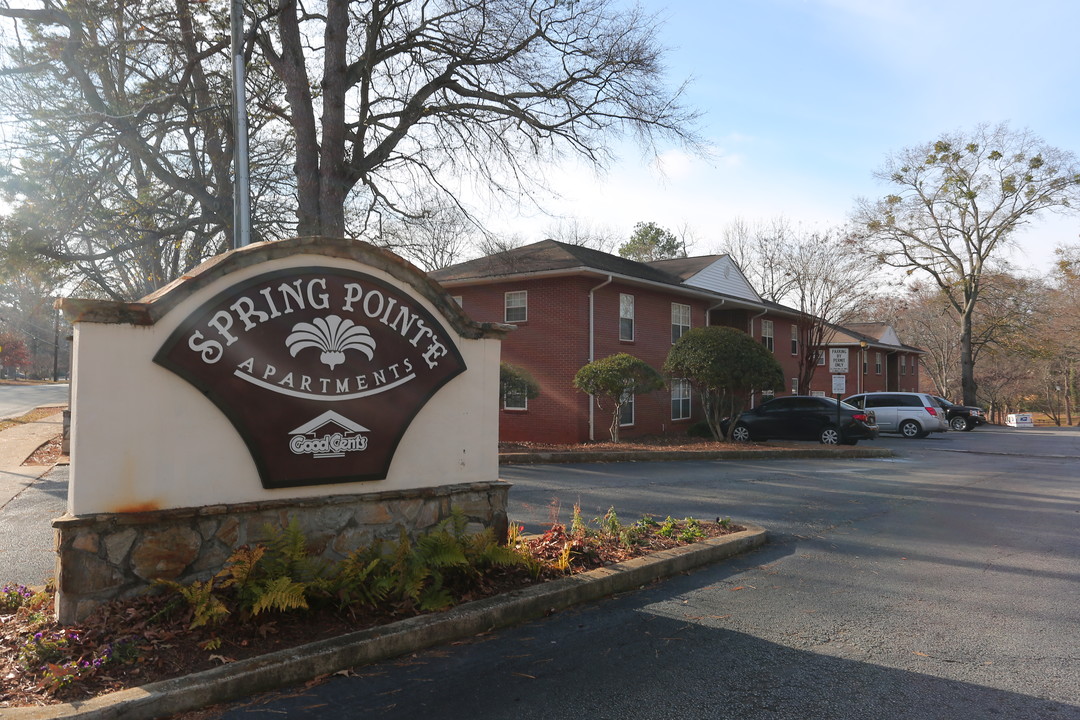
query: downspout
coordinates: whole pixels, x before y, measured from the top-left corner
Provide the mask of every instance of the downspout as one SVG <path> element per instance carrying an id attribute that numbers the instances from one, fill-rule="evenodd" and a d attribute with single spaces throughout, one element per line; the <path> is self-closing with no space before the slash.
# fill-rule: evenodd
<path id="1" fill-rule="evenodd" d="M 753 335 L 753 328 L 754 320 L 763 316 L 768 313 L 768 307 L 760 313 L 751 317 L 749 321 L 749 333 L 752 339 Z M 756 407 L 756 393 L 752 393 L 751 400 L 751 408 Z"/>
<path id="2" fill-rule="evenodd" d="M 705 323 L 706 327 L 710 325 L 710 317 L 712 312 L 722 306 L 726 303 L 726 297 L 725 299 L 721 299 L 718 303 L 710 307 L 706 310 Z"/>
<path id="3" fill-rule="evenodd" d="M 594 295 L 595 291 L 613 282 L 613 276 L 609 274 L 607 280 L 589 290 L 589 350 L 588 361 L 592 362 L 595 358 L 595 299 Z M 595 441 L 595 400 L 594 396 L 590 394 L 589 399 L 589 441 Z"/>

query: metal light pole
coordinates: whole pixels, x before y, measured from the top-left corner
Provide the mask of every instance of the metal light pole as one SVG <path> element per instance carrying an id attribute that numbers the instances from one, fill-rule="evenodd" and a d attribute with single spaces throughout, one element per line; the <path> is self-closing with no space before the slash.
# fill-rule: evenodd
<path id="1" fill-rule="evenodd" d="M 231 0 L 231 41 L 233 96 L 233 123 L 235 144 L 234 161 L 234 228 L 233 247 L 238 248 L 250 244 L 250 197 L 247 124 L 246 119 L 246 102 L 244 61 L 243 0 Z"/>

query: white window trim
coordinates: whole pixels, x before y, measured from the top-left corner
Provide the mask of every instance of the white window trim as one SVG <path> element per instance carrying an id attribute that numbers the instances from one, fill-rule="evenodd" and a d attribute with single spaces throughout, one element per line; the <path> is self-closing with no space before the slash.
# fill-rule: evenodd
<path id="1" fill-rule="evenodd" d="M 793 323 L 791 326 L 791 356 L 798 356 L 799 340 L 799 330 L 798 325 Z"/>
<path id="2" fill-rule="evenodd" d="M 631 342 L 635 340 L 636 334 L 635 307 L 635 295 L 624 293 L 620 293 L 619 300 L 619 341 Z M 630 336 L 626 337 L 623 332 L 623 320 L 630 320 Z M 624 315 L 624 298 L 629 298 L 629 315 Z"/>
<path id="3" fill-rule="evenodd" d="M 629 394 L 629 398 L 620 409 L 619 423 L 619 427 L 630 427 L 635 424 L 636 416 L 635 417 L 636 410 L 635 395 L 627 391 L 624 394 L 624 398 Z M 626 410 L 629 406 L 629 413 L 630 417 L 628 422 L 624 422 L 623 418 L 623 414 Z"/>
<path id="4" fill-rule="evenodd" d="M 794 376 L 791 380 L 791 395 L 798 395 L 799 385 L 799 378 Z"/>
<path id="5" fill-rule="evenodd" d="M 690 305 L 686 304 L 673 302 L 671 305 L 672 309 L 672 345 L 692 327 L 692 310 Z M 683 309 L 685 309 L 685 323 L 682 322 Z M 675 336 L 675 329 L 680 328 L 677 338 Z M 678 312 L 679 317 L 677 317 L 677 308 Z"/>
<path id="6" fill-rule="evenodd" d="M 519 412 L 528 410 L 528 397 L 522 392 L 522 396 L 524 403 L 522 407 L 508 405 L 507 399 L 509 394 L 503 398 L 503 410 Z"/>
<path id="7" fill-rule="evenodd" d="M 516 322 L 526 322 L 528 318 L 528 291 L 508 291 L 504 293 L 504 321 L 509 323 Z M 520 308 L 524 311 L 524 317 L 512 319 L 508 316 L 511 309 L 516 310 Z M 516 301 L 519 297 L 524 301 L 520 304 L 510 305 L 512 295 Z"/>
<path id="8" fill-rule="evenodd" d="M 671 407 L 671 419 L 674 421 L 690 419 L 693 413 L 692 402 L 692 393 L 691 386 L 688 380 L 684 378 L 676 378 L 672 380 Z M 681 409 L 685 400 L 686 414 L 677 416 L 675 410 L 677 401 Z M 676 395 L 676 387 L 685 394 Z"/>
<path id="9" fill-rule="evenodd" d="M 762 319 L 761 322 L 761 330 L 762 344 L 768 348 L 770 352 L 774 352 L 775 345 L 774 340 L 774 321 Z"/>

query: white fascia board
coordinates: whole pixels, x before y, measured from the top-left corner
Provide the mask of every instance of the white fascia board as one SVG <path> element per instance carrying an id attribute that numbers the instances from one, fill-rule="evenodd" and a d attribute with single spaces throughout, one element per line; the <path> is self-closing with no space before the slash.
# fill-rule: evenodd
<path id="1" fill-rule="evenodd" d="M 585 266 L 496 276 L 438 281 L 443 287 L 450 288 L 471 285 L 492 284 L 566 276 L 583 275 L 600 278 L 611 278 L 625 284 L 660 289 L 677 294 L 715 301 L 724 300 L 724 304 L 756 310 L 767 310 L 763 303 L 690 286 L 684 284 L 678 285 L 656 282 L 617 273 L 612 273 Z"/>

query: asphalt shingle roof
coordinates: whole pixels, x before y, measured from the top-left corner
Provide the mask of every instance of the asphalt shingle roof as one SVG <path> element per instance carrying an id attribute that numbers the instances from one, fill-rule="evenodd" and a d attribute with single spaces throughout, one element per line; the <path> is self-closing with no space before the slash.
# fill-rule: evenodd
<path id="1" fill-rule="evenodd" d="M 670 261 L 648 264 L 624 258 L 588 248 L 548 239 L 535 243 L 459 264 L 430 273 L 431 277 L 440 282 L 484 278 L 501 277 L 578 268 L 586 268 L 601 272 L 621 275 L 648 281 L 674 285 L 682 285 L 681 268 L 673 266 L 671 270 L 656 266 Z"/>

